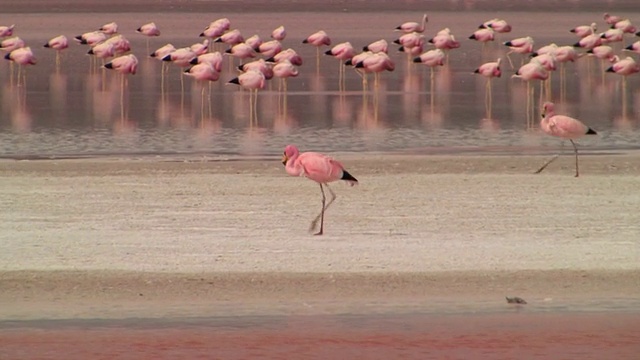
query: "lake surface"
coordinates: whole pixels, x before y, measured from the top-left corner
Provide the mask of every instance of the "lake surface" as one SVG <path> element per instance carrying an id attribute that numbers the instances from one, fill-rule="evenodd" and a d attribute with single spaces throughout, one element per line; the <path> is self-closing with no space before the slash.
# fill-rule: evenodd
<path id="1" fill-rule="evenodd" d="M 478 5 L 467 11 L 431 11 L 424 36 L 428 39 L 447 26 L 461 43 L 461 47 L 450 52 L 448 65 L 435 69 L 434 83 L 430 82 L 429 67 L 407 62 L 407 56 L 392 41 L 401 35 L 392 29 L 404 21 L 420 21 L 422 11 L 392 11 L 377 2 L 367 12 L 345 9 L 321 12 L 300 12 L 296 7 L 279 4 L 278 13 L 244 4 L 245 12 L 202 13 L 200 5 L 167 8 L 166 12 L 148 12 L 139 6 L 107 13 L 60 13 L 55 6 L 50 12 L 16 12 L 1 21 L 16 24 L 15 34 L 32 47 L 38 62 L 26 70 L 26 85 L 18 85 L 7 60 L 0 62 L 0 156 L 9 158 L 157 154 L 249 155 L 262 156 L 279 154 L 286 143 L 297 143 L 303 150 L 368 152 L 391 151 L 423 152 L 534 153 L 560 147 L 561 141 L 541 135 L 538 130 L 539 84 L 535 82 L 535 114 L 526 114 L 527 88 L 523 80 L 510 78 L 514 72 L 506 59 L 504 41 L 530 35 L 535 39 L 535 49 L 552 42 L 561 45 L 573 44 L 578 40 L 568 29 L 595 21 L 604 30 L 603 11 L 615 12 L 615 2 L 600 11 L 595 1 L 581 12 L 571 6 L 557 11 L 519 12 L 512 7 L 506 11 L 477 11 Z M 275 77 L 259 94 L 256 119 L 249 112 L 249 92 L 227 82 L 237 75 L 238 60 L 226 55 L 220 79 L 205 88 L 204 96 L 198 83 L 180 74 L 180 68 L 171 64 L 163 77 L 161 62 L 147 55 L 168 42 L 179 48 L 203 41 L 198 35 L 211 21 L 225 16 L 246 38 L 257 33 L 265 42 L 274 28 L 284 24 L 288 34 L 282 47 L 291 47 L 304 58 L 298 78 L 289 78 L 287 94 L 280 91 Z M 622 77 L 609 72 L 603 76 L 599 59 L 585 57 L 566 65 L 563 80 L 559 68 L 552 76 L 552 89 L 549 99 L 557 103 L 557 112 L 578 118 L 598 131 L 600 136 L 580 141 L 588 150 L 621 150 L 638 148 L 638 120 L 640 111 L 639 74 L 628 77 L 626 97 L 621 95 Z M 50 38 L 62 34 L 70 38 L 112 21 L 118 22 L 119 32 L 130 40 L 133 53 L 140 59 L 138 73 L 127 77 L 123 93 L 119 75 L 93 64 L 86 45 L 72 44 L 62 54 L 61 65 L 56 72 L 55 51 L 41 47 Z M 339 61 L 322 54 L 317 68 L 316 49 L 301 40 L 320 29 L 326 30 L 334 44 L 349 40 L 357 49 L 380 38 L 390 42 L 389 53 L 396 66 L 394 71 L 381 74 L 379 87 L 375 89 L 372 75 L 364 92 L 360 75 L 352 68 L 346 68 L 346 90 L 339 90 Z M 485 46 L 467 38 L 483 21 L 499 16 L 512 24 L 513 32 L 499 35 Z M 485 105 L 485 79 L 472 73 L 481 63 L 503 57 L 503 76 L 493 81 L 491 112 Z M 155 21 L 163 35 L 148 40 L 134 30 L 148 21 Z M 623 11 L 633 21 L 640 21 L 640 13 Z M 622 43 L 612 44 L 619 55 L 638 55 L 621 51 Z M 640 39 L 627 33 L 624 45 Z M 520 54 L 511 54 L 516 67 L 520 66 Z M 215 44 L 214 50 L 224 51 L 226 46 Z"/>

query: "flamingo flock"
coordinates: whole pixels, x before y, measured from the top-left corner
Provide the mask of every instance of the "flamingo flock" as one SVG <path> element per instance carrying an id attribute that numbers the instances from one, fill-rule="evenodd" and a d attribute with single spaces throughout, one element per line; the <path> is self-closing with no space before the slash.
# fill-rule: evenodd
<path id="1" fill-rule="evenodd" d="M 533 35 L 507 38 L 518 27 L 501 18 L 492 18 L 480 23 L 478 27 L 469 31 L 468 40 L 459 41 L 449 27 L 429 29 L 429 16 L 425 13 L 408 22 L 388 25 L 389 38 L 371 39 L 365 44 L 358 44 L 350 38 L 335 44 L 327 30 L 318 29 L 308 34 L 297 34 L 302 40 L 297 46 L 313 46 L 316 50 L 316 72 L 320 71 L 322 55 L 335 59 L 339 68 L 338 91 L 347 92 L 345 79 L 348 74 L 358 74 L 362 79 L 362 92 L 379 91 L 382 74 L 395 71 L 399 56 L 407 56 L 406 71 L 419 73 L 422 67 L 429 67 L 432 99 L 435 92 L 434 74 L 448 66 L 451 54 L 461 47 L 475 47 L 481 44 L 481 58 L 468 70 L 486 78 L 485 102 L 487 117 L 491 116 L 492 100 L 492 84 L 506 72 L 505 63 L 510 67 L 510 77 L 526 81 L 527 93 L 526 119 L 532 123 L 537 109 L 546 108 L 546 114 L 554 108 L 540 105 L 556 100 L 550 82 L 553 73 L 559 70 L 562 90 L 565 65 L 581 61 L 590 62 L 592 58 L 599 59 L 603 78 L 610 73 L 620 76 L 623 94 L 627 93 L 627 78 L 640 72 L 640 67 L 633 54 L 640 54 L 640 41 L 628 41 L 630 37 L 640 36 L 639 32 L 630 19 L 606 13 L 603 17 L 605 24 L 601 32 L 596 20 L 589 24 L 567 24 L 567 30 L 576 36 L 575 42 L 568 44 L 537 44 Z M 194 43 L 176 46 L 171 43 L 163 44 L 154 50 L 149 49 L 150 41 L 156 43 L 161 40 L 164 33 L 154 21 L 131 28 L 131 32 L 145 37 L 147 44 L 147 56 L 162 61 L 162 86 L 164 90 L 164 75 L 172 68 L 179 68 L 181 83 L 184 77 L 191 78 L 201 86 L 204 100 L 205 84 L 222 80 L 247 91 L 249 95 L 250 118 L 255 119 L 257 115 L 258 92 L 267 88 L 274 77 L 279 81 L 278 92 L 287 93 L 287 83 L 305 71 L 303 58 L 283 24 L 278 24 L 262 38 L 260 34 L 245 34 L 228 18 L 221 18 L 204 25 L 199 32 L 194 33 Z M 86 46 L 94 68 L 112 69 L 121 77 L 121 90 L 123 95 L 127 76 L 135 75 L 139 66 L 145 66 L 134 53 L 130 42 L 116 22 L 109 22 L 68 38 L 64 35 L 56 35 L 42 45 L 46 48 L 56 51 L 56 71 L 59 71 L 62 54 L 70 48 L 74 39 L 79 48 Z M 37 64 L 35 53 L 18 35 L 19 25 L 0 25 L 0 50 L 5 52 L 5 58 L 18 66 L 18 86 L 25 83 L 25 68 Z M 535 98 L 536 86 L 540 83 L 539 101 Z M 368 77 L 372 73 L 374 78 L 373 86 L 369 86 Z M 393 45 L 399 46 L 394 53 Z"/>

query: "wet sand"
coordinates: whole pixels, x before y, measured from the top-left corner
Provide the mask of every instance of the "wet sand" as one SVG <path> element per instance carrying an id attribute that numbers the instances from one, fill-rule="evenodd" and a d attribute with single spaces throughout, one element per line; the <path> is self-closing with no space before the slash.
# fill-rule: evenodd
<path id="1" fill-rule="evenodd" d="M 545 354 L 630 358 L 640 337 L 636 328 L 640 281 L 636 190 L 640 166 L 639 154 L 582 154 L 580 178 L 574 178 L 572 156 L 562 157 L 540 175 L 531 174 L 547 156 L 335 154 L 360 181 L 360 186 L 332 185 L 339 198 L 328 212 L 325 236 L 315 237 L 307 233 L 309 222 L 318 211 L 320 195 L 314 182 L 286 176 L 278 158 L 252 159 L 193 156 L 112 157 L 92 159 L 0 161 L 1 210 L 0 237 L 0 340 L 4 358 L 37 358 L 49 350 L 54 358 L 111 358 L 120 354 L 139 354 L 131 358 L 167 358 L 170 349 L 191 358 L 218 350 L 223 358 L 275 358 L 293 351 L 314 359 L 354 351 L 369 359 L 405 355 L 411 358 L 466 358 L 488 353 L 508 357 L 519 351 L 530 358 Z M 530 304 L 518 308 L 506 304 L 504 296 L 523 296 Z M 272 329 L 269 320 L 253 320 L 255 316 L 277 316 L 289 325 Z M 566 320 L 569 328 L 549 330 L 551 319 Z M 111 351 L 95 351 L 97 343 L 112 343 Z M 355 318 L 370 322 L 359 331 L 352 324 Z M 226 315 L 233 317 L 226 326 L 215 323 Z M 192 329 L 189 318 L 205 322 Z M 36 332 L 42 341 L 31 341 Z M 378 343 L 378 352 L 368 349 Z"/>

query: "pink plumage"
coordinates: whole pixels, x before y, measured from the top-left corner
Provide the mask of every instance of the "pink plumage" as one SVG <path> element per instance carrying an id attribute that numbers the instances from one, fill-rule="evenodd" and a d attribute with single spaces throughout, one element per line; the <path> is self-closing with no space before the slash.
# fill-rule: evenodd
<path id="1" fill-rule="evenodd" d="M 326 155 L 315 152 L 310 152 L 300 153 L 298 149 L 295 145 L 287 145 L 285 149 L 282 161 L 288 174 L 292 176 L 302 176 L 319 183 L 322 194 L 322 209 L 320 214 L 312 221 L 310 231 L 315 228 L 318 220 L 320 220 L 320 230 L 316 235 L 323 235 L 323 225 L 324 213 L 337 197 L 329 187 L 327 183 L 342 180 L 347 181 L 351 186 L 358 185 L 358 180 L 346 171 L 341 163 L 334 159 Z M 328 189 L 332 197 L 327 204 L 326 200 L 323 185 Z"/>
<path id="2" fill-rule="evenodd" d="M 575 176 L 579 177 L 578 156 L 578 151 L 576 145 L 573 140 L 580 138 L 586 135 L 595 135 L 598 133 L 577 119 L 563 115 L 556 115 L 554 109 L 554 104 L 550 102 L 546 102 L 543 106 L 542 113 L 543 118 L 540 123 L 541 130 L 548 135 L 570 140 L 574 148 L 575 156 L 575 165 L 576 171 Z M 537 173 L 541 172 L 547 165 L 557 158 L 557 156 L 549 161 L 538 170 Z"/>

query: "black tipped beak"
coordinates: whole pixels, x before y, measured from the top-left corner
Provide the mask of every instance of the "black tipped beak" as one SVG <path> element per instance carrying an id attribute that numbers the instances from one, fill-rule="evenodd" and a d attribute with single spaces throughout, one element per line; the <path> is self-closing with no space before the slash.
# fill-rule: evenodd
<path id="1" fill-rule="evenodd" d="M 234 84 L 238 84 L 239 86 L 239 78 L 237 77 L 235 78 L 234 78 L 227 83 L 229 83 Z"/>
<path id="2" fill-rule="evenodd" d="M 190 69 L 192 68 L 187 68 L 189 69 L 184 70 L 184 73 L 190 73 Z"/>
<path id="3" fill-rule="evenodd" d="M 361 49 L 366 52 L 366 51 L 370 51 L 369 50 L 368 46 L 365 46 Z"/>
<path id="4" fill-rule="evenodd" d="M 5 59 L 10 60 L 10 53 L 7 53 L 4 57 Z"/>
<path id="5" fill-rule="evenodd" d="M 82 36 L 80 35 L 74 37 L 76 38 L 74 39 L 78 40 L 82 40 Z"/>
<path id="6" fill-rule="evenodd" d="M 633 45 L 630 45 L 625 48 L 627 50 L 633 50 Z"/>
<path id="7" fill-rule="evenodd" d="M 472 35 L 467 38 L 469 39 L 473 39 L 471 40 L 475 39 L 475 35 Z"/>
<path id="8" fill-rule="evenodd" d="M 156 52 L 152 53 L 148 56 L 153 57 L 155 58 L 156 57 L 156 53 L 154 53 Z"/>
<path id="9" fill-rule="evenodd" d="M 113 67 L 112 63 L 110 62 L 104 65 L 104 67 L 108 69 L 112 69 Z"/>
<path id="10" fill-rule="evenodd" d="M 421 61 L 420 57 L 415 57 L 413 60 L 414 63 L 420 63 Z"/>
<path id="11" fill-rule="evenodd" d="M 400 52 L 405 52 L 405 51 L 404 47 L 401 47 L 397 50 Z"/>
<path id="12" fill-rule="evenodd" d="M 200 33 L 199 36 L 199 37 L 203 37 L 206 35 L 204 33 Z"/>
<path id="13" fill-rule="evenodd" d="M 226 48 L 225 53 L 230 54 L 231 54 L 232 50 L 231 48 L 228 49 L 227 50 Z"/>
<path id="14" fill-rule="evenodd" d="M 162 58 L 162 61 L 171 61 L 171 55 L 170 54 L 166 55 L 166 56 Z"/>
<path id="15" fill-rule="evenodd" d="M 95 54 L 94 53 L 93 49 L 90 49 L 87 53 L 87 54 L 91 55 Z"/>
<path id="16" fill-rule="evenodd" d="M 140 27 L 136 29 L 137 32 L 141 32 L 142 31 L 141 27 Z"/>
<path id="17" fill-rule="evenodd" d="M 401 30 L 402 29 L 401 26 L 398 26 L 394 29 L 397 30 Z"/>
<path id="18" fill-rule="evenodd" d="M 349 59 L 345 61 L 344 65 L 348 66 L 352 66 L 353 64 L 352 60 L 350 59 Z"/>
<path id="19" fill-rule="evenodd" d="M 475 73 L 479 73 L 480 72 L 479 69 L 475 69 L 474 72 Z"/>
<path id="20" fill-rule="evenodd" d="M 273 57 L 271 57 L 267 59 L 266 58 L 265 62 L 271 62 L 271 63 L 275 62 L 275 58 Z"/>
<path id="21" fill-rule="evenodd" d="M 401 44 L 400 40 L 398 39 L 397 39 L 392 42 L 396 44 Z"/>
<path id="22" fill-rule="evenodd" d="M 331 51 L 332 50 L 328 50 L 323 54 L 328 55 L 333 55 Z"/>
<path id="23" fill-rule="evenodd" d="M 307 44 L 308 42 L 308 40 L 306 39 L 302 41 L 303 44 Z"/>
<path id="24" fill-rule="evenodd" d="M 615 72 L 615 71 L 612 66 L 610 67 L 605 71 L 608 72 Z"/>
<path id="25" fill-rule="evenodd" d="M 364 66 L 363 62 L 360 62 L 356 64 L 355 67 L 356 68 L 363 68 Z"/>
<path id="26" fill-rule="evenodd" d="M 539 55 L 537 52 L 533 52 L 531 55 L 531 57 L 535 57 Z"/>
<path id="27" fill-rule="evenodd" d="M 578 42 L 577 42 L 572 46 L 575 47 L 581 47 L 580 43 Z"/>
<path id="28" fill-rule="evenodd" d="M 48 44 L 49 43 L 45 44 L 44 45 L 45 48 L 49 48 L 51 46 Z"/>
<path id="29" fill-rule="evenodd" d="M 222 41 L 222 39 L 220 38 L 217 39 L 213 41 L 217 43 L 223 42 Z"/>
<path id="30" fill-rule="evenodd" d="M 189 62 L 191 63 L 189 64 L 194 65 L 198 64 L 198 58 L 196 57 L 194 58 Z"/>

